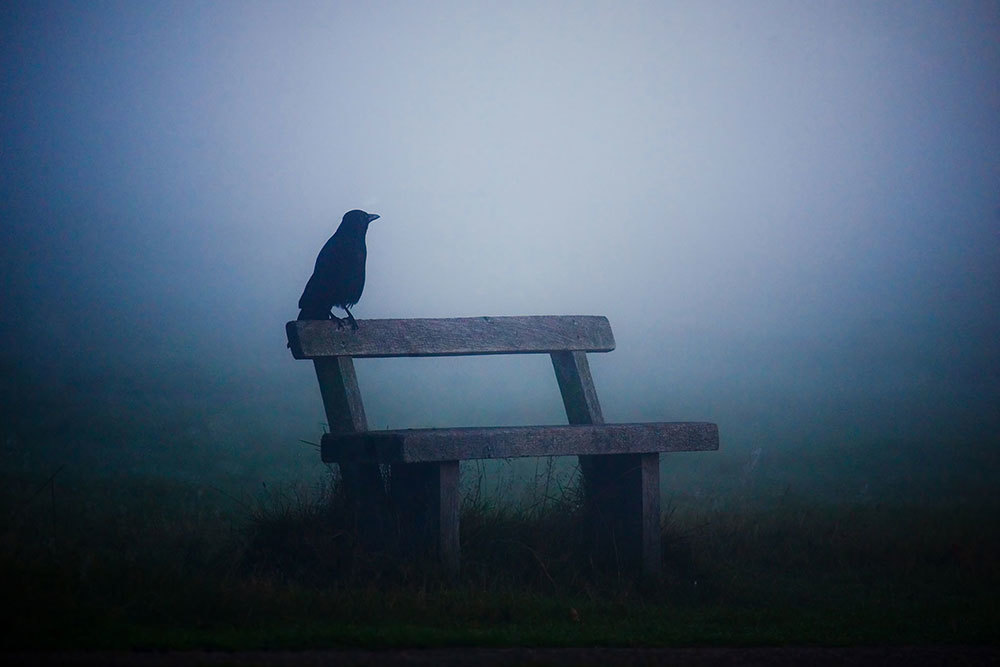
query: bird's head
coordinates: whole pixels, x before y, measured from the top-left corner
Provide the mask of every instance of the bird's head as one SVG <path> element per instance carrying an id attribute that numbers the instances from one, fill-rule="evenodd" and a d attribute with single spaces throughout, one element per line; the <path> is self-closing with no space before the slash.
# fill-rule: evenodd
<path id="1" fill-rule="evenodd" d="M 349 230 L 356 233 L 365 233 L 370 223 L 381 216 L 368 213 L 362 210 L 355 209 L 348 212 L 343 217 L 340 229 Z"/>

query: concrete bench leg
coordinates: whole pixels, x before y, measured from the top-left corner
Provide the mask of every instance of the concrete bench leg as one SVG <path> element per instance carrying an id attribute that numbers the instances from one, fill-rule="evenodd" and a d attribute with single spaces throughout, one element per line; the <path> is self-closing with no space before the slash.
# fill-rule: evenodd
<path id="1" fill-rule="evenodd" d="M 460 568 L 459 513 L 459 461 L 446 461 L 441 462 L 398 464 L 392 465 L 390 482 L 392 500 L 396 515 L 400 545 L 404 556 L 409 555 L 438 559 L 447 575 L 453 577 L 458 575 Z"/>
<path id="2" fill-rule="evenodd" d="M 585 496 L 585 508 L 590 534 L 592 555 L 600 561 L 610 562 L 623 571 L 635 572 L 639 571 L 648 576 L 660 576 L 661 565 L 659 470 L 659 454 L 652 453 L 580 457 Z"/>

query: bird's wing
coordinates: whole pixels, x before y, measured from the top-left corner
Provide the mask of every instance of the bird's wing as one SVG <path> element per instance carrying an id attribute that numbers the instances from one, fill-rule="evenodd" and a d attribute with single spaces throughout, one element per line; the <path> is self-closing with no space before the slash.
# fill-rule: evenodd
<path id="1" fill-rule="evenodd" d="M 334 292 L 339 291 L 339 286 L 343 284 L 349 272 L 351 256 L 348 245 L 343 240 L 333 236 L 321 250 L 317 258 L 314 274 L 326 288 Z"/>
<path id="2" fill-rule="evenodd" d="M 317 257 L 313 273 L 309 279 L 299 300 L 299 309 L 321 310 L 328 311 L 334 303 L 334 297 L 333 292 L 338 281 L 338 273 L 341 269 L 342 263 L 337 259 L 339 243 L 339 239 L 334 235 L 324 245 Z"/>
<path id="3" fill-rule="evenodd" d="M 339 306 L 356 303 L 363 287 L 366 252 L 364 245 L 357 246 L 335 235 L 323 246 L 317 258 L 313 274 L 308 281 L 299 303 L 300 308 L 328 309 L 335 305 Z"/>

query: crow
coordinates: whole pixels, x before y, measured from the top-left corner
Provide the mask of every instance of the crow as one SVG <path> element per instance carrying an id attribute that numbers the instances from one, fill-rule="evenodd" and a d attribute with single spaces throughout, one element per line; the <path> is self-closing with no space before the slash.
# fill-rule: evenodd
<path id="1" fill-rule="evenodd" d="M 365 239 L 369 224 L 381 216 L 360 210 L 351 210 L 344 215 L 340 226 L 319 252 L 313 273 L 307 283 L 298 303 L 300 310 L 297 320 L 324 320 L 331 319 L 337 322 L 339 328 L 343 326 L 342 320 L 331 313 L 335 305 L 344 310 L 351 328 L 357 330 L 358 324 L 348 308 L 359 302 L 365 281 L 366 246 Z"/>

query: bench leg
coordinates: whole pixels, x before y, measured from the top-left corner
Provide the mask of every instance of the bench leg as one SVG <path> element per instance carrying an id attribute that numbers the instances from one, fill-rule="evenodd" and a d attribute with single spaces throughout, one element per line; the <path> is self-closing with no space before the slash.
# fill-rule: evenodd
<path id="1" fill-rule="evenodd" d="M 343 463 L 339 465 L 347 497 L 349 510 L 359 544 L 366 550 L 379 551 L 386 549 L 388 542 L 387 537 L 390 523 L 388 501 L 386 495 L 384 482 L 378 464 L 351 464 Z"/>
<path id="2" fill-rule="evenodd" d="M 391 495 L 396 514 L 401 550 L 420 558 L 424 557 L 437 558 L 448 576 L 453 577 L 458 575 L 460 568 L 459 515 L 459 461 L 446 461 L 444 462 L 394 464 L 391 469 Z"/>
<path id="3" fill-rule="evenodd" d="M 388 502 L 379 466 L 375 464 L 341 463 L 339 467 L 349 503 L 351 518 L 360 543 L 368 550 L 383 550 L 386 546 L 386 539 L 389 526 Z M 330 432 L 354 433 L 367 431 L 367 421 L 352 357 L 328 357 L 313 360 L 327 419 Z"/>
<path id="4" fill-rule="evenodd" d="M 623 570 L 639 571 L 648 576 L 659 576 L 661 567 L 659 468 L 659 454 L 651 453 L 590 456 L 579 456 L 583 478 L 587 519 L 590 526 L 593 556 L 599 560 L 612 563 Z"/>

